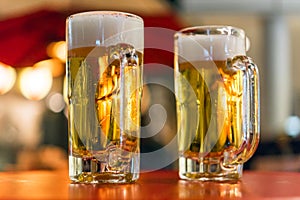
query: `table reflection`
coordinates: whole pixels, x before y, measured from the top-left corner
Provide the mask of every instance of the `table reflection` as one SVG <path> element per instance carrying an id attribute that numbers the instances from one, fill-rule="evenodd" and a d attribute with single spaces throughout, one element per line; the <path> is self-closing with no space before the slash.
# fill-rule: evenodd
<path id="1" fill-rule="evenodd" d="M 138 192 L 139 190 L 139 184 L 135 183 L 131 184 L 105 184 L 101 185 L 85 184 L 70 184 L 69 189 L 69 198 L 72 199 L 133 199 Z"/>
<path id="2" fill-rule="evenodd" d="M 229 183 L 206 182 L 187 181 L 181 180 L 180 180 L 178 183 L 179 197 L 180 199 L 184 199 L 188 198 L 192 196 L 200 198 L 203 197 L 224 198 L 229 198 L 242 197 L 242 188 L 241 183 L 240 181 Z"/>
<path id="3" fill-rule="evenodd" d="M 70 184 L 69 189 L 69 198 L 72 199 L 146 199 L 180 199 L 209 198 L 213 199 L 230 198 L 239 198 L 243 197 L 242 187 L 242 182 L 239 181 L 227 183 L 213 182 L 203 182 L 179 180 L 175 177 L 165 177 L 165 173 L 159 174 L 161 176 L 155 176 L 151 173 L 143 177 L 135 183 L 129 184 L 100 184 L 96 185 L 90 184 Z"/>

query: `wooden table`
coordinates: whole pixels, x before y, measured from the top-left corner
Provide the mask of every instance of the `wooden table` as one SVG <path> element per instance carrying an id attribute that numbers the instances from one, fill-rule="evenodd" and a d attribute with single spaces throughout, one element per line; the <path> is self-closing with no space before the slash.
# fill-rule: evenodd
<path id="1" fill-rule="evenodd" d="M 0 172 L 0 199 L 31 199 L 29 200 L 39 199 L 130 199 L 220 199 L 221 197 L 229 199 L 235 197 L 245 199 L 300 199 L 300 173 L 276 172 L 267 172 L 245 171 L 242 181 L 235 183 L 195 182 L 179 180 L 176 171 L 158 171 L 147 173 L 141 173 L 141 176 L 137 183 L 132 184 L 112 185 L 97 185 L 69 184 L 68 175 L 66 171 L 26 171 L 24 172 Z"/>

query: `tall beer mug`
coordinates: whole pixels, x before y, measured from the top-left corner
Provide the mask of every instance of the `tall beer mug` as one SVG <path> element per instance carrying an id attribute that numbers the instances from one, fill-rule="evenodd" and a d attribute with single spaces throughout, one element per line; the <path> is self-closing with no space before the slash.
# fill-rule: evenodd
<path id="1" fill-rule="evenodd" d="M 260 122 L 259 79 L 257 66 L 252 61 L 246 54 L 246 37 L 244 31 L 235 27 L 225 26 L 201 26 L 197 27 L 191 27 L 178 31 L 175 35 L 175 88 L 177 108 L 177 119 L 179 150 L 179 174 L 180 178 L 189 180 L 214 181 L 218 181 L 237 180 L 242 177 L 243 165 L 254 153 L 258 145 L 260 132 Z"/>
<path id="2" fill-rule="evenodd" d="M 124 183 L 136 181 L 139 177 L 140 159 L 139 151 L 140 125 L 140 110 L 142 86 L 142 75 L 144 36 L 143 21 L 140 17 L 128 13 L 108 11 L 94 11 L 90 12 L 80 13 L 68 17 L 66 25 L 67 53 L 67 62 L 66 69 L 68 90 L 67 94 L 69 106 L 69 176 L 71 181 L 82 183 Z"/>

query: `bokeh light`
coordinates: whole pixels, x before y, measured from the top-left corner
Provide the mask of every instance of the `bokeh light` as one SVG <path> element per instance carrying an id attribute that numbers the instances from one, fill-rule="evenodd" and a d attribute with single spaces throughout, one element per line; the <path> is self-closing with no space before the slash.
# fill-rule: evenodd
<path id="1" fill-rule="evenodd" d="M 65 70 L 65 66 L 64 65 L 60 60 L 56 59 L 48 59 L 36 63 L 33 67 L 36 68 L 40 68 L 44 67 L 49 69 L 51 71 L 52 75 L 55 78 L 64 75 Z"/>
<path id="2" fill-rule="evenodd" d="M 31 100 L 39 100 L 44 98 L 49 92 L 52 86 L 52 74 L 50 70 L 46 67 L 25 67 L 20 74 L 20 90 L 24 97 Z"/>
<path id="3" fill-rule="evenodd" d="M 65 107 L 65 102 L 62 94 L 60 93 L 52 93 L 50 94 L 49 94 L 46 100 L 47 107 L 52 111 L 56 113 L 62 112 Z"/>
<path id="4" fill-rule="evenodd" d="M 54 42 L 50 43 L 47 47 L 47 53 L 50 57 L 59 59 L 61 62 L 65 63 L 66 59 L 66 42 L 64 41 L 60 41 L 58 42 Z"/>
<path id="5" fill-rule="evenodd" d="M 16 70 L 10 66 L 0 62 L 0 95 L 3 94 L 7 93 L 14 85 L 16 80 Z"/>
<path id="6" fill-rule="evenodd" d="M 293 115 L 291 116 L 290 116 L 286 119 L 285 124 L 285 131 L 289 136 L 294 137 L 298 136 L 300 132 L 300 118 L 297 116 Z"/>

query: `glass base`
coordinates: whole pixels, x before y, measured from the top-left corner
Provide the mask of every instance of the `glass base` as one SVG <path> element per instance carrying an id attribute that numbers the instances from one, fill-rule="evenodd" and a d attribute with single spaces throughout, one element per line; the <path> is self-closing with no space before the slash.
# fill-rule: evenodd
<path id="1" fill-rule="evenodd" d="M 198 160 L 184 157 L 180 157 L 179 160 L 179 177 L 182 179 L 187 180 L 210 181 L 217 181 L 222 182 L 235 181 L 239 180 L 242 176 L 243 168 L 243 164 L 239 164 L 232 166 L 228 167 L 224 167 L 221 163 L 220 160 L 211 158 L 203 158 L 202 160 L 196 159 Z"/>
<path id="2" fill-rule="evenodd" d="M 70 180 L 74 183 L 100 184 L 103 183 L 131 183 L 136 181 L 139 177 L 139 162 L 138 158 L 133 157 L 126 167 L 123 171 L 111 169 L 106 162 L 101 162 L 98 160 L 93 158 L 89 159 L 80 157 L 69 156 L 69 174 Z"/>
<path id="3" fill-rule="evenodd" d="M 71 179 L 72 183 L 83 183 L 92 184 L 111 183 L 131 183 L 135 182 L 138 178 L 138 175 L 136 174 L 129 174 L 113 173 L 109 172 L 103 173 L 86 173 L 84 172 L 77 176 L 70 176 L 70 181 Z"/>

